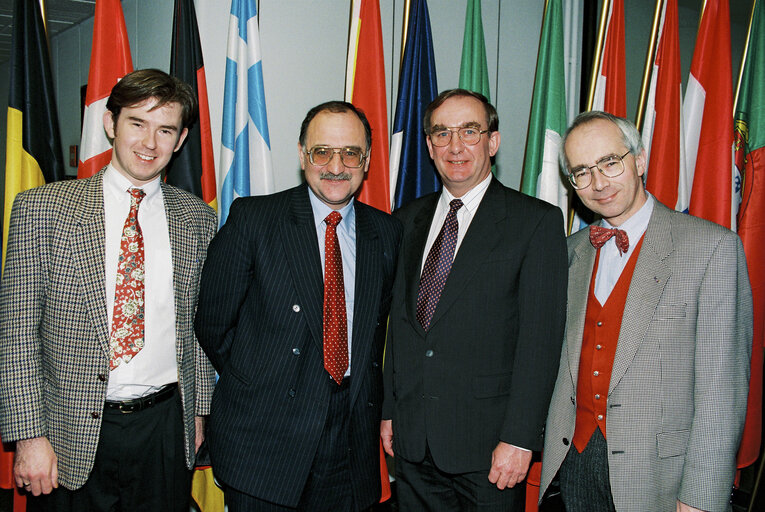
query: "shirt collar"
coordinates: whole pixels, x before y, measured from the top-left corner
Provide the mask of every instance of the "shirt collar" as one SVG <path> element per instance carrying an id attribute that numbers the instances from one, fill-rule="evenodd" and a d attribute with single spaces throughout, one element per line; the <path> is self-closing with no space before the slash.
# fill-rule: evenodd
<path id="1" fill-rule="evenodd" d="M 652 195 L 646 191 L 646 201 L 642 207 L 621 225 L 617 228 L 626 232 L 631 244 L 637 242 L 646 230 L 654 207 L 654 199 Z M 602 226 L 609 228 L 615 228 L 610 223 L 603 219 Z"/>
<path id="2" fill-rule="evenodd" d="M 462 211 L 474 214 L 476 209 L 480 204 L 482 198 L 490 183 L 493 175 L 490 172 L 487 177 L 477 185 L 470 190 L 460 198 L 463 203 Z M 440 201 L 442 207 L 447 209 L 449 209 L 451 201 L 456 198 L 450 193 L 446 187 L 443 187 Z"/>
<path id="3" fill-rule="evenodd" d="M 347 205 L 338 210 L 334 210 L 327 205 L 318 198 L 310 187 L 308 187 L 309 198 L 311 205 L 314 218 L 314 223 L 317 228 L 323 223 L 326 217 L 333 211 L 338 211 L 342 217 L 342 221 L 338 224 L 338 228 L 347 230 L 349 225 L 355 222 L 355 217 L 354 198 L 352 197 Z"/>
<path id="4" fill-rule="evenodd" d="M 133 184 L 123 175 L 118 171 L 109 163 L 104 173 L 103 182 L 104 191 L 112 194 L 114 197 L 121 198 L 127 197 L 127 191 L 132 188 L 138 188 L 144 190 L 145 196 L 142 202 L 146 201 L 151 202 L 153 198 L 160 192 L 160 175 L 153 180 L 141 186 L 137 186 Z"/>

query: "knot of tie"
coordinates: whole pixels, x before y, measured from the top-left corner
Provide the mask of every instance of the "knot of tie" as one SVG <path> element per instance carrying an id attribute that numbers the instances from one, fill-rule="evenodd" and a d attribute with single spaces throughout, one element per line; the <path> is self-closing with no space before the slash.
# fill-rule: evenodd
<path id="1" fill-rule="evenodd" d="M 463 205 L 463 202 L 459 199 L 454 199 L 450 201 L 450 211 L 449 213 L 455 212 L 460 209 Z"/>
<path id="2" fill-rule="evenodd" d="M 332 211 L 325 219 L 325 221 L 328 226 L 332 226 L 335 227 L 339 224 L 342 219 L 342 217 L 340 213 L 336 211 Z"/>
<path id="3" fill-rule="evenodd" d="M 137 188 L 130 188 L 128 191 L 131 196 L 132 200 L 134 200 L 136 204 L 140 204 L 140 203 L 145 196 L 146 195 L 143 189 Z"/>
<path id="4" fill-rule="evenodd" d="M 589 235 L 591 244 L 597 249 L 601 248 L 607 241 L 613 237 L 615 237 L 615 242 L 620 254 L 625 254 L 629 248 L 629 241 L 627 233 L 623 230 L 615 228 L 607 228 L 599 226 L 591 226 Z"/>

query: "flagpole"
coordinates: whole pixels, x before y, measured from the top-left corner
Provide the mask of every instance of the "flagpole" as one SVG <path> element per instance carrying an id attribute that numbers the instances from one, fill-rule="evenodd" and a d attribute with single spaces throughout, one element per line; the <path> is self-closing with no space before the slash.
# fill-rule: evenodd
<path id="1" fill-rule="evenodd" d="M 410 4 L 411 0 L 406 0 L 404 6 L 403 26 L 402 31 L 401 56 L 400 54 L 400 72 L 401 70 L 401 62 L 403 61 L 409 21 Z"/>
<path id="2" fill-rule="evenodd" d="M 734 102 L 733 115 L 735 116 L 744 69 L 748 52 L 749 41 L 751 34 L 753 18 L 757 1 L 758 0 L 752 0 L 752 6 L 746 35 L 745 44 L 743 51 L 742 56 L 736 89 L 734 97 Z"/>
<path id="3" fill-rule="evenodd" d="M 612 2 L 604 0 L 601 15 L 596 44 L 596 48 L 595 57 L 591 74 L 590 88 L 588 93 L 587 110 L 588 111 L 592 109 L 598 74 L 599 74 L 603 47 L 605 43 L 605 31 L 607 20 L 607 14 Z"/>
<path id="4" fill-rule="evenodd" d="M 647 93 L 653 69 L 654 62 L 658 44 L 658 29 L 661 16 L 662 6 L 667 0 L 656 0 L 656 5 L 652 29 L 648 47 L 644 72 L 635 120 L 635 124 L 638 130 L 641 131 L 644 119 L 644 114 L 647 98 Z"/>

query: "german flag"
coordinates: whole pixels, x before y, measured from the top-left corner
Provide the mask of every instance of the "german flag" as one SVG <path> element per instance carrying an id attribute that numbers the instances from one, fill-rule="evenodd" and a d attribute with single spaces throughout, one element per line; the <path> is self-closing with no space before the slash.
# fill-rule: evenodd
<path id="1" fill-rule="evenodd" d="M 10 89 L 7 120 L 7 141 L 2 255 L 4 265 L 9 221 L 13 200 L 19 192 L 50 182 L 62 179 L 64 175 L 63 161 L 52 77 L 50 67 L 48 43 L 39 1 L 15 0 L 10 73 Z"/>

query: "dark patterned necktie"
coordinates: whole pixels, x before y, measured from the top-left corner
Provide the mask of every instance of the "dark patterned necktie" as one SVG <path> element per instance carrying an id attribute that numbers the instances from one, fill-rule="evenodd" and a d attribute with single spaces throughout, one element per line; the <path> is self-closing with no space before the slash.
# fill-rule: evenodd
<path id="1" fill-rule="evenodd" d="M 143 348 L 145 339 L 144 274 L 144 243 L 141 229 L 137 218 L 139 205 L 146 194 L 142 189 L 132 188 L 128 191 L 131 196 L 130 209 L 122 232 L 116 279 L 115 295 L 110 342 L 110 369 L 114 370 L 121 364 L 126 364 Z"/>
<path id="2" fill-rule="evenodd" d="M 343 273 L 342 257 L 336 231 L 336 227 L 343 218 L 336 210 L 326 216 L 324 293 L 323 322 L 323 339 L 324 367 L 339 386 L 348 367 L 348 348 L 347 319 Z"/>
<path id="3" fill-rule="evenodd" d="M 450 208 L 443 225 L 426 259 L 421 276 L 418 295 L 416 318 L 427 332 L 431 320 L 452 265 L 458 234 L 457 211 L 464 205 L 460 199 L 455 199 L 450 202 Z"/>
<path id="4" fill-rule="evenodd" d="M 615 228 L 607 228 L 599 226 L 590 226 L 590 231 L 589 235 L 591 244 L 597 249 L 601 248 L 610 238 L 615 237 L 615 242 L 620 254 L 625 254 L 629 248 L 629 241 L 627 233 L 623 230 Z"/>

